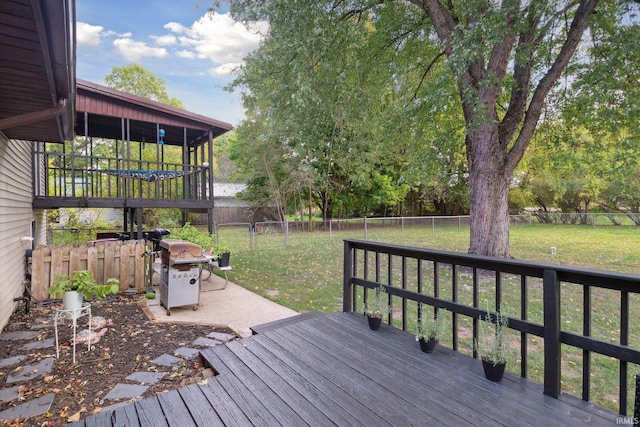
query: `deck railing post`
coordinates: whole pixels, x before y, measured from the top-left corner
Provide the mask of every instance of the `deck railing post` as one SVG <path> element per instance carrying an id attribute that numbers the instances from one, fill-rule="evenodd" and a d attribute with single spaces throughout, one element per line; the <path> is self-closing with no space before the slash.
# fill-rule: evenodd
<path id="1" fill-rule="evenodd" d="M 350 312 L 352 305 L 351 297 L 352 293 L 352 288 L 353 286 L 351 281 L 352 273 L 352 267 L 351 263 L 353 258 L 351 252 L 351 246 L 349 241 L 345 239 L 344 243 L 343 266 L 343 312 Z"/>
<path id="2" fill-rule="evenodd" d="M 560 394 L 561 388 L 561 349 L 560 334 L 561 330 L 560 315 L 560 289 L 556 270 L 546 269 L 543 274 L 544 326 L 544 394 L 557 398 Z"/>

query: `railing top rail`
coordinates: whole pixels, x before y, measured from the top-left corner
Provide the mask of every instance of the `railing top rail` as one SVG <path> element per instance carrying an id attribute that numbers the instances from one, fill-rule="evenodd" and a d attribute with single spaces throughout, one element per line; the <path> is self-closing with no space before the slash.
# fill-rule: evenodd
<path id="1" fill-rule="evenodd" d="M 469 267 L 542 278 L 545 270 L 552 270 L 556 272 L 559 281 L 563 282 L 576 283 L 630 292 L 640 293 L 640 275 L 634 275 L 608 271 L 588 269 L 564 265 L 517 260 L 471 254 L 467 254 L 381 243 L 354 239 L 345 239 L 344 243 L 352 248 L 367 250 L 401 256 Z"/>

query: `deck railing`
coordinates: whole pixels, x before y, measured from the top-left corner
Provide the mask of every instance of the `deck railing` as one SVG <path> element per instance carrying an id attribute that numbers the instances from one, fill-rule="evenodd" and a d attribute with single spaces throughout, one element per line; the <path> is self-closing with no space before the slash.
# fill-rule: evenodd
<path id="1" fill-rule="evenodd" d="M 168 163 L 155 161 L 126 159 L 93 155 L 89 156 L 51 151 L 34 151 L 34 165 L 45 165 L 43 170 L 36 168 L 34 196 L 41 197 L 125 198 L 156 199 L 209 200 L 208 184 L 210 167 L 197 165 Z"/>
<path id="2" fill-rule="evenodd" d="M 470 341 L 478 338 L 478 321 L 490 311 L 493 323 L 498 310 L 507 315 L 510 328 L 520 341 L 516 348 L 520 362 L 520 375 L 528 378 L 529 356 L 537 351 L 542 353 L 544 394 L 557 397 L 561 394 L 562 364 L 575 371 L 575 367 L 581 365 L 582 400 L 591 401 L 592 354 L 599 354 L 610 358 L 605 363 L 618 363 L 619 413 L 627 415 L 629 380 L 635 372 L 629 372 L 630 364 L 640 364 L 640 336 L 629 332 L 640 330 L 639 316 L 630 317 L 630 306 L 640 305 L 640 276 L 554 265 L 398 246 L 358 240 L 344 240 L 343 311 L 361 311 L 367 300 L 367 290 L 383 286 L 388 293 L 392 311 L 386 320 L 387 324 L 411 331 L 420 315 L 422 304 L 450 312 L 451 335 L 448 339 L 453 349 L 478 356 Z"/>

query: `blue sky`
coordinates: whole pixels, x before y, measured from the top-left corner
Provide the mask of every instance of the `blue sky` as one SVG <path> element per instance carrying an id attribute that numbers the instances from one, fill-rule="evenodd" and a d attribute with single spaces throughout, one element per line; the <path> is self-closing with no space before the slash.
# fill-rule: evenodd
<path id="1" fill-rule="evenodd" d="M 243 57 L 258 47 L 260 39 L 259 34 L 230 19 L 226 5 L 216 9 L 214 16 L 206 16 L 207 8 L 212 4 L 213 0 L 76 0 L 77 42 L 77 78 L 104 85 L 104 77 L 110 73 L 113 67 L 137 63 L 164 80 L 168 94 L 181 100 L 187 110 L 230 123 L 236 127 L 244 117 L 240 94 L 224 92 L 223 87 L 233 79 L 232 68 L 242 63 Z"/>

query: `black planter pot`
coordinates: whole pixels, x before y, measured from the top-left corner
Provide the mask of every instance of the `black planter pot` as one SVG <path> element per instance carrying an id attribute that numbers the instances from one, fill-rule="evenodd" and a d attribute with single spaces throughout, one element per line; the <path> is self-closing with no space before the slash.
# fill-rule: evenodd
<path id="1" fill-rule="evenodd" d="M 428 353 L 433 353 L 437 344 L 437 340 L 433 339 L 425 340 L 421 338 L 419 341 L 420 347 L 423 352 Z"/>
<path id="2" fill-rule="evenodd" d="M 218 266 L 221 267 L 228 267 L 229 265 L 230 257 L 230 253 L 228 252 L 226 252 L 222 254 L 218 260 Z"/>
<path id="3" fill-rule="evenodd" d="M 499 382 L 502 378 L 506 367 L 506 363 L 499 363 L 494 366 L 493 362 L 482 360 L 483 367 L 486 378 L 491 381 L 495 382 Z"/>
<path id="4" fill-rule="evenodd" d="M 376 330 L 380 329 L 382 321 L 382 318 L 379 318 L 368 316 L 368 320 L 369 326 L 371 330 Z"/>

